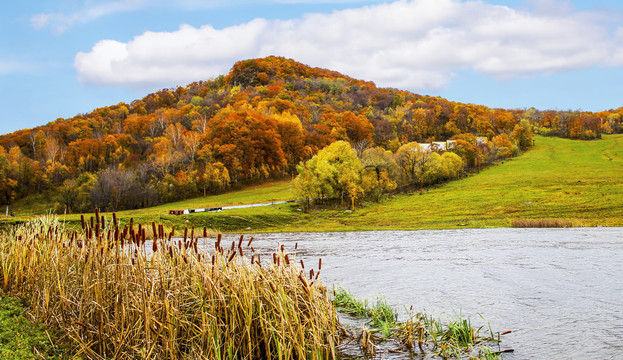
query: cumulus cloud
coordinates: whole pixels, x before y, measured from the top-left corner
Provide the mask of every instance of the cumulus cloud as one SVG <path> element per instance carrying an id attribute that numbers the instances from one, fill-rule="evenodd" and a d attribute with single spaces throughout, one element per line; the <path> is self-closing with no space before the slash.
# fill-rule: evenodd
<path id="1" fill-rule="evenodd" d="M 554 73 L 594 66 L 619 66 L 623 64 L 623 30 L 613 31 L 593 14 L 575 11 L 567 7 L 560 12 L 551 11 L 554 2 L 548 1 L 549 6 L 517 9 L 477 1 L 439 0 L 404 0 L 387 4 L 337 11 L 330 14 L 309 14 L 301 18 L 286 21 L 257 19 L 247 23 L 220 29 L 207 25 L 197 28 L 185 25 L 173 32 L 146 32 L 126 43 L 104 40 L 97 43 L 89 52 L 76 54 L 75 67 L 81 82 L 94 85 L 142 87 L 155 86 L 171 86 L 225 74 L 236 60 L 272 55 L 285 56 L 307 64 L 336 70 L 351 76 L 374 81 L 380 85 L 420 91 L 427 91 L 442 88 L 461 70 L 471 70 L 499 79 Z"/>

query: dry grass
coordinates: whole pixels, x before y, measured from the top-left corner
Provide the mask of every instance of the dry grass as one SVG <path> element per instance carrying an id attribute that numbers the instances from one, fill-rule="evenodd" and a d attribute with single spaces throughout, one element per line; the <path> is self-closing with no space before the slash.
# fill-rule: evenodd
<path id="1" fill-rule="evenodd" d="M 339 324 L 326 290 L 317 280 L 317 275 L 311 279 L 305 276 L 293 257 L 280 249 L 274 253 L 272 261 L 261 263 L 248 240 L 226 245 L 218 238 L 210 251 L 202 250 L 198 243 L 208 241 L 201 238 L 185 228 L 183 240 L 172 240 L 174 234 L 157 225 L 119 228 L 115 218 L 108 222 L 96 214 L 95 219 L 83 223 L 83 231 L 70 233 L 53 217 L 42 217 L 12 229 L 0 236 L 0 285 L 3 293 L 26 299 L 35 318 L 66 333 L 76 344 L 76 353 L 90 359 L 324 359 L 335 358 L 335 347 L 338 342 Z M 157 235 L 153 245 L 146 249 L 146 236 L 149 231 Z"/>
<path id="2" fill-rule="evenodd" d="M 517 228 L 567 228 L 577 226 L 573 221 L 564 219 L 516 219 L 511 221 L 511 226 Z M 581 224 L 578 225 L 581 226 Z"/>

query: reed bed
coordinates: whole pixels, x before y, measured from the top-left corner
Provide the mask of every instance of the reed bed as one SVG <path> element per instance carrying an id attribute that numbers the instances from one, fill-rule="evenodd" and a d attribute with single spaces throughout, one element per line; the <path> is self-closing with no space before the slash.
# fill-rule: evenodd
<path id="1" fill-rule="evenodd" d="M 515 219 L 511 221 L 511 226 L 517 228 L 565 228 L 574 227 L 575 225 L 573 221 L 564 219 Z"/>
<path id="2" fill-rule="evenodd" d="M 251 238 L 224 244 L 220 236 L 215 240 L 206 238 L 206 230 L 186 229 L 177 241 L 174 232 L 154 223 L 149 226 L 130 224 L 120 228 L 115 215 L 107 219 L 97 213 L 88 221 L 82 220 L 82 231 L 69 231 L 53 216 L 37 218 L 0 235 L 0 286 L 2 293 L 27 300 L 34 318 L 58 329 L 74 342 L 76 355 L 92 359 L 329 359 L 336 358 L 335 348 L 339 344 L 341 328 L 327 291 L 318 279 L 319 269 L 315 272 L 298 265 L 293 254 L 287 254 L 282 247 L 274 252 L 271 260 L 264 262 L 254 252 Z M 150 232 L 155 235 L 150 247 L 147 236 Z M 211 250 L 203 250 L 200 244 L 210 244 Z"/>

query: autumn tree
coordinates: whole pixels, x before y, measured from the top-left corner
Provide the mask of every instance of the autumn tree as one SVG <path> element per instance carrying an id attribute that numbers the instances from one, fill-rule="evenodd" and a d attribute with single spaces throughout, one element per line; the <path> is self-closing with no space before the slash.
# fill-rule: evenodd
<path id="1" fill-rule="evenodd" d="M 402 173 L 404 182 L 407 184 L 419 184 L 421 192 L 424 183 L 425 167 L 431 156 L 431 151 L 423 148 L 417 143 L 413 142 L 401 146 L 395 154 L 395 159 Z"/>
<path id="2" fill-rule="evenodd" d="M 17 188 L 18 184 L 16 180 L 10 177 L 9 162 L 6 157 L 6 152 L 3 147 L 0 146 L 0 204 L 8 206 L 14 201 L 17 195 Z"/>
<path id="3" fill-rule="evenodd" d="M 512 138 L 518 145 L 521 150 L 525 150 L 532 146 L 533 138 L 533 134 L 531 126 L 527 120 L 523 119 L 520 124 L 516 125 L 514 129 L 512 134 Z"/>
<path id="4" fill-rule="evenodd" d="M 228 188 L 231 180 L 229 174 L 229 172 L 222 162 L 215 162 L 213 163 L 209 163 L 198 170 L 196 181 L 198 187 L 202 190 L 203 196 L 207 195 L 208 191 L 213 192 L 219 192 Z"/>
<path id="5" fill-rule="evenodd" d="M 91 191 L 91 200 L 93 207 L 99 208 L 105 211 L 114 211 L 137 208 L 142 205 L 144 195 L 139 184 L 135 172 L 128 170 L 123 170 L 109 169 L 98 174 L 97 179 Z"/>

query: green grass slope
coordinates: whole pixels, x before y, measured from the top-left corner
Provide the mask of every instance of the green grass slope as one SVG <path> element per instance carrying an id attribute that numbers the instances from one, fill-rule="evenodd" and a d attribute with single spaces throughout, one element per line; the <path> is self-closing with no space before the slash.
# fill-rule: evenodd
<path id="1" fill-rule="evenodd" d="M 575 141 L 557 138 L 537 138 L 535 148 L 519 157 L 462 180 L 449 183 L 421 195 L 403 196 L 394 201 L 364 209 L 360 217 L 352 216 L 347 224 L 356 228 L 370 228 L 365 224 L 373 224 L 377 227 L 410 228 L 449 228 L 459 225 L 474 227 L 508 226 L 513 219 L 571 219 L 584 226 L 623 226 L 623 136 L 606 136 L 602 141 Z"/>
<path id="2" fill-rule="evenodd" d="M 599 141 L 578 141 L 556 138 L 537 137 L 535 147 L 519 157 L 490 167 L 478 174 L 432 188 L 423 194 L 398 194 L 380 203 L 367 202 L 361 205 L 353 212 L 345 211 L 346 206 L 321 209 L 307 214 L 300 212 L 298 203 L 245 209 L 225 210 L 220 213 L 199 213 L 180 216 L 168 215 L 169 210 L 257 203 L 293 199 L 294 195 L 290 182 L 279 182 L 224 194 L 192 199 L 151 208 L 117 213 L 126 222 L 131 217 L 140 223 L 161 222 L 179 229 L 185 226 L 206 227 L 225 232 L 270 231 L 335 231 L 389 229 L 432 229 L 466 227 L 503 227 L 518 219 L 567 219 L 579 226 L 623 226 L 623 135 L 610 135 Z M 78 214 L 61 218 L 75 223 L 80 220 Z M 38 204 L 39 211 L 46 207 Z"/>

